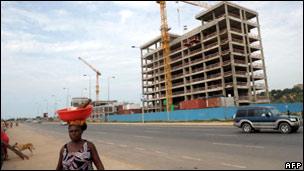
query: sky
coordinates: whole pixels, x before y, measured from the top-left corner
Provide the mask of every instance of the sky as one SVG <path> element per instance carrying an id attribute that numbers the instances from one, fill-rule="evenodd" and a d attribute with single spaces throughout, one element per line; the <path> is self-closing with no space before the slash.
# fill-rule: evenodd
<path id="1" fill-rule="evenodd" d="M 140 103 L 141 93 L 141 70 L 139 46 L 160 35 L 160 18 L 159 5 L 153 1 L 140 2 L 136 1 L 126 2 L 116 1 L 98 2 L 82 1 L 72 2 L 27 2 L 1 1 L 1 118 L 32 117 L 41 116 L 43 112 L 49 112 L 51 117 L 56 109 L 65 108 L 67 97 L 89 96 L 90 79 L 91 81 L 91 97 L 95 99 L 96 73 L 77 58 L 81 57 L 101 72 L 100 85 L 100 99 L 105 100 L 109 99 L 127 102 Z M 269 90 L 276 89 L 290 88 L 299 83 L 303 83 L 303 2 L 299 1 L 292 2 L 260 1 L 232 1 L 235 3 L 258 12 L 268 80 Z M 179 2 L 172 1 L 167 3 L 168 24 L 171 29 L 170 33 L 183 34 L 182 26 L 187 25 L 188 31 L 200 25 L 200 21 L 195 19 L 195 15 L 204 10 L 198 7 Z M 212 5 L 219 2 L 205 1 Z M 180 21 L 177 12 L 178 7 L 180 11 Z"/>

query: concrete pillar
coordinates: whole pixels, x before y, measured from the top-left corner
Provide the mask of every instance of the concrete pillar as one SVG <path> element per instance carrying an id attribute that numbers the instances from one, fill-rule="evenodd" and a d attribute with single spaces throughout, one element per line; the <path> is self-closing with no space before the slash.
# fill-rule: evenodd
<path id="1" fill-rule="evenodd" d="M 219 33 L 220 32 L 219 27 L 219 23 L 217 23 L 216 26 L 217 34 L 217 38 L 219 46 L 218 51 L 219 51 L 220 61 L 221 69 L 220 67 L 221 72 L 222 82 L 222 89 L 223 87 L 222 91 L 222 93 L 226 98 L 226 91 L 225 87 L 224 74 L 223 63 L 222 56 L 221 43 Z"/>
<path id="2" fill-rule="evenodd" d="M 232 72 L 233 82 L 233 86 L 234 96 L 235 102 L 238 107 L 239 104 L 238 99 L 239 99 L 237 87 L 237 83 L 235 73 L 236 75 L 234 64 L 234 59 L 232 53 L 232 47 L 231 40 L 232 42 L 231 29 L 230 22 L 228 18 L 228 17 L 226 17 L 226 21 L 228 36 L 229 46 L 230 56 Z M 226 3 L 225 5 L 225 12 L 226 16 L 228 16 L 228 7 Z"/>
<path id="3" fill-rule="evenodd" d="M 248 95 L 251 103 L 253 101 L 251 91 L 252 91 L 251 87 L 251 83 L 249 74 L 250 72 L 249 67 L 251 67 L 251 59 L 250 62 L 250 66 L 248 66 L 249 60 L 248 62 L 249 54 L 247 52 L 248 46 L 246 42 L 249 42 L 248 32 L 247 31 L 247 27 L 246 29 L 244 28 L 245 20 L 244 15 L 243 17 L 244 11 L 242 10 L 240 10 L 241 23 L 241 27 L 243 35 L 242 38 L 243 36 L 243 42 L 245 49 L 245 60 L 247 67 L 246 66 L 247 80 L 248 85 L 249 83 L 248 88 Z"/>
<path id="4" fill-rule="evenodd" d="M 269 100 L 270 100 L 269 93 L 268 84 L 266 71 L 265 62 L 263 49 L 261 35 L 259 20 L 258 14 L 256 17 L 257 19 L 258 33 L 260 41 L 261 51 L 262 59 L 263 67 L 264 79 L 265 83 L 266 95 Z"/>

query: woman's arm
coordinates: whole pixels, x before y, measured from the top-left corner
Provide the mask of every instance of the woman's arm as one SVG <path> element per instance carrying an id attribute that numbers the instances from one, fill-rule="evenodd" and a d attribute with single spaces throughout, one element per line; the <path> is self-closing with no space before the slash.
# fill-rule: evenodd
<path id="1" fill-rule="evenodd" d="M 104 167 L 101 161 L 98 153 L 94 144 L 90 142 L 89 145 L 90 143 L 90 148 L 92 152 L 92 158 L 95 165 L 98 170 L 104 170 Z"/>
<path id="2" fill-rule="evenodd" d="M 62 160 L 63 148 L 65 147 L 62 147 L 59 154 L 59 159 L 56 170 L 62 170 L 63 169 L 62 166 Z"/>

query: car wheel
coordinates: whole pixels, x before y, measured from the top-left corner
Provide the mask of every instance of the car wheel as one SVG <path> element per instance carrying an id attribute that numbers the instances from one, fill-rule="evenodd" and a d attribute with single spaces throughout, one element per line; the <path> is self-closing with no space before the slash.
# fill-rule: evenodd
<path id="1" fill-rule="evenodd" d="M 242 126 L 242 128 L 243 132 L 248 133 L 250 133 L 252 130 L 252 128 L 250 124 L 248 123 L 244 123 Z"/>
<path id="2" fill-rule="evenodd" d="M 279 126 L 279 131 L 280 129 L 281 133 L 286 134 L 290 133 L 292 131 L 291 126 L 287 123 L 281 123 Z"/>

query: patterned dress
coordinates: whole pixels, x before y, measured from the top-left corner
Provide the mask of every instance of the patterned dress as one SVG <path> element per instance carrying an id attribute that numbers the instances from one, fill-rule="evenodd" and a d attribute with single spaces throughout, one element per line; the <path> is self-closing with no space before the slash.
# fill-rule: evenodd
<path id="1" fill-rule="evenodd" d="M 85 139 L 85 143 L 83 145 L 83 149 L 82 149 L 77 152 L 69 152 L 67 146 L 67 144 L 64 145 L 63 158 L 62 162 L 63 170 L 93 170 L 92 162 L 92 158 L 91 151 L 88 147 L 87 141 Z"/>

